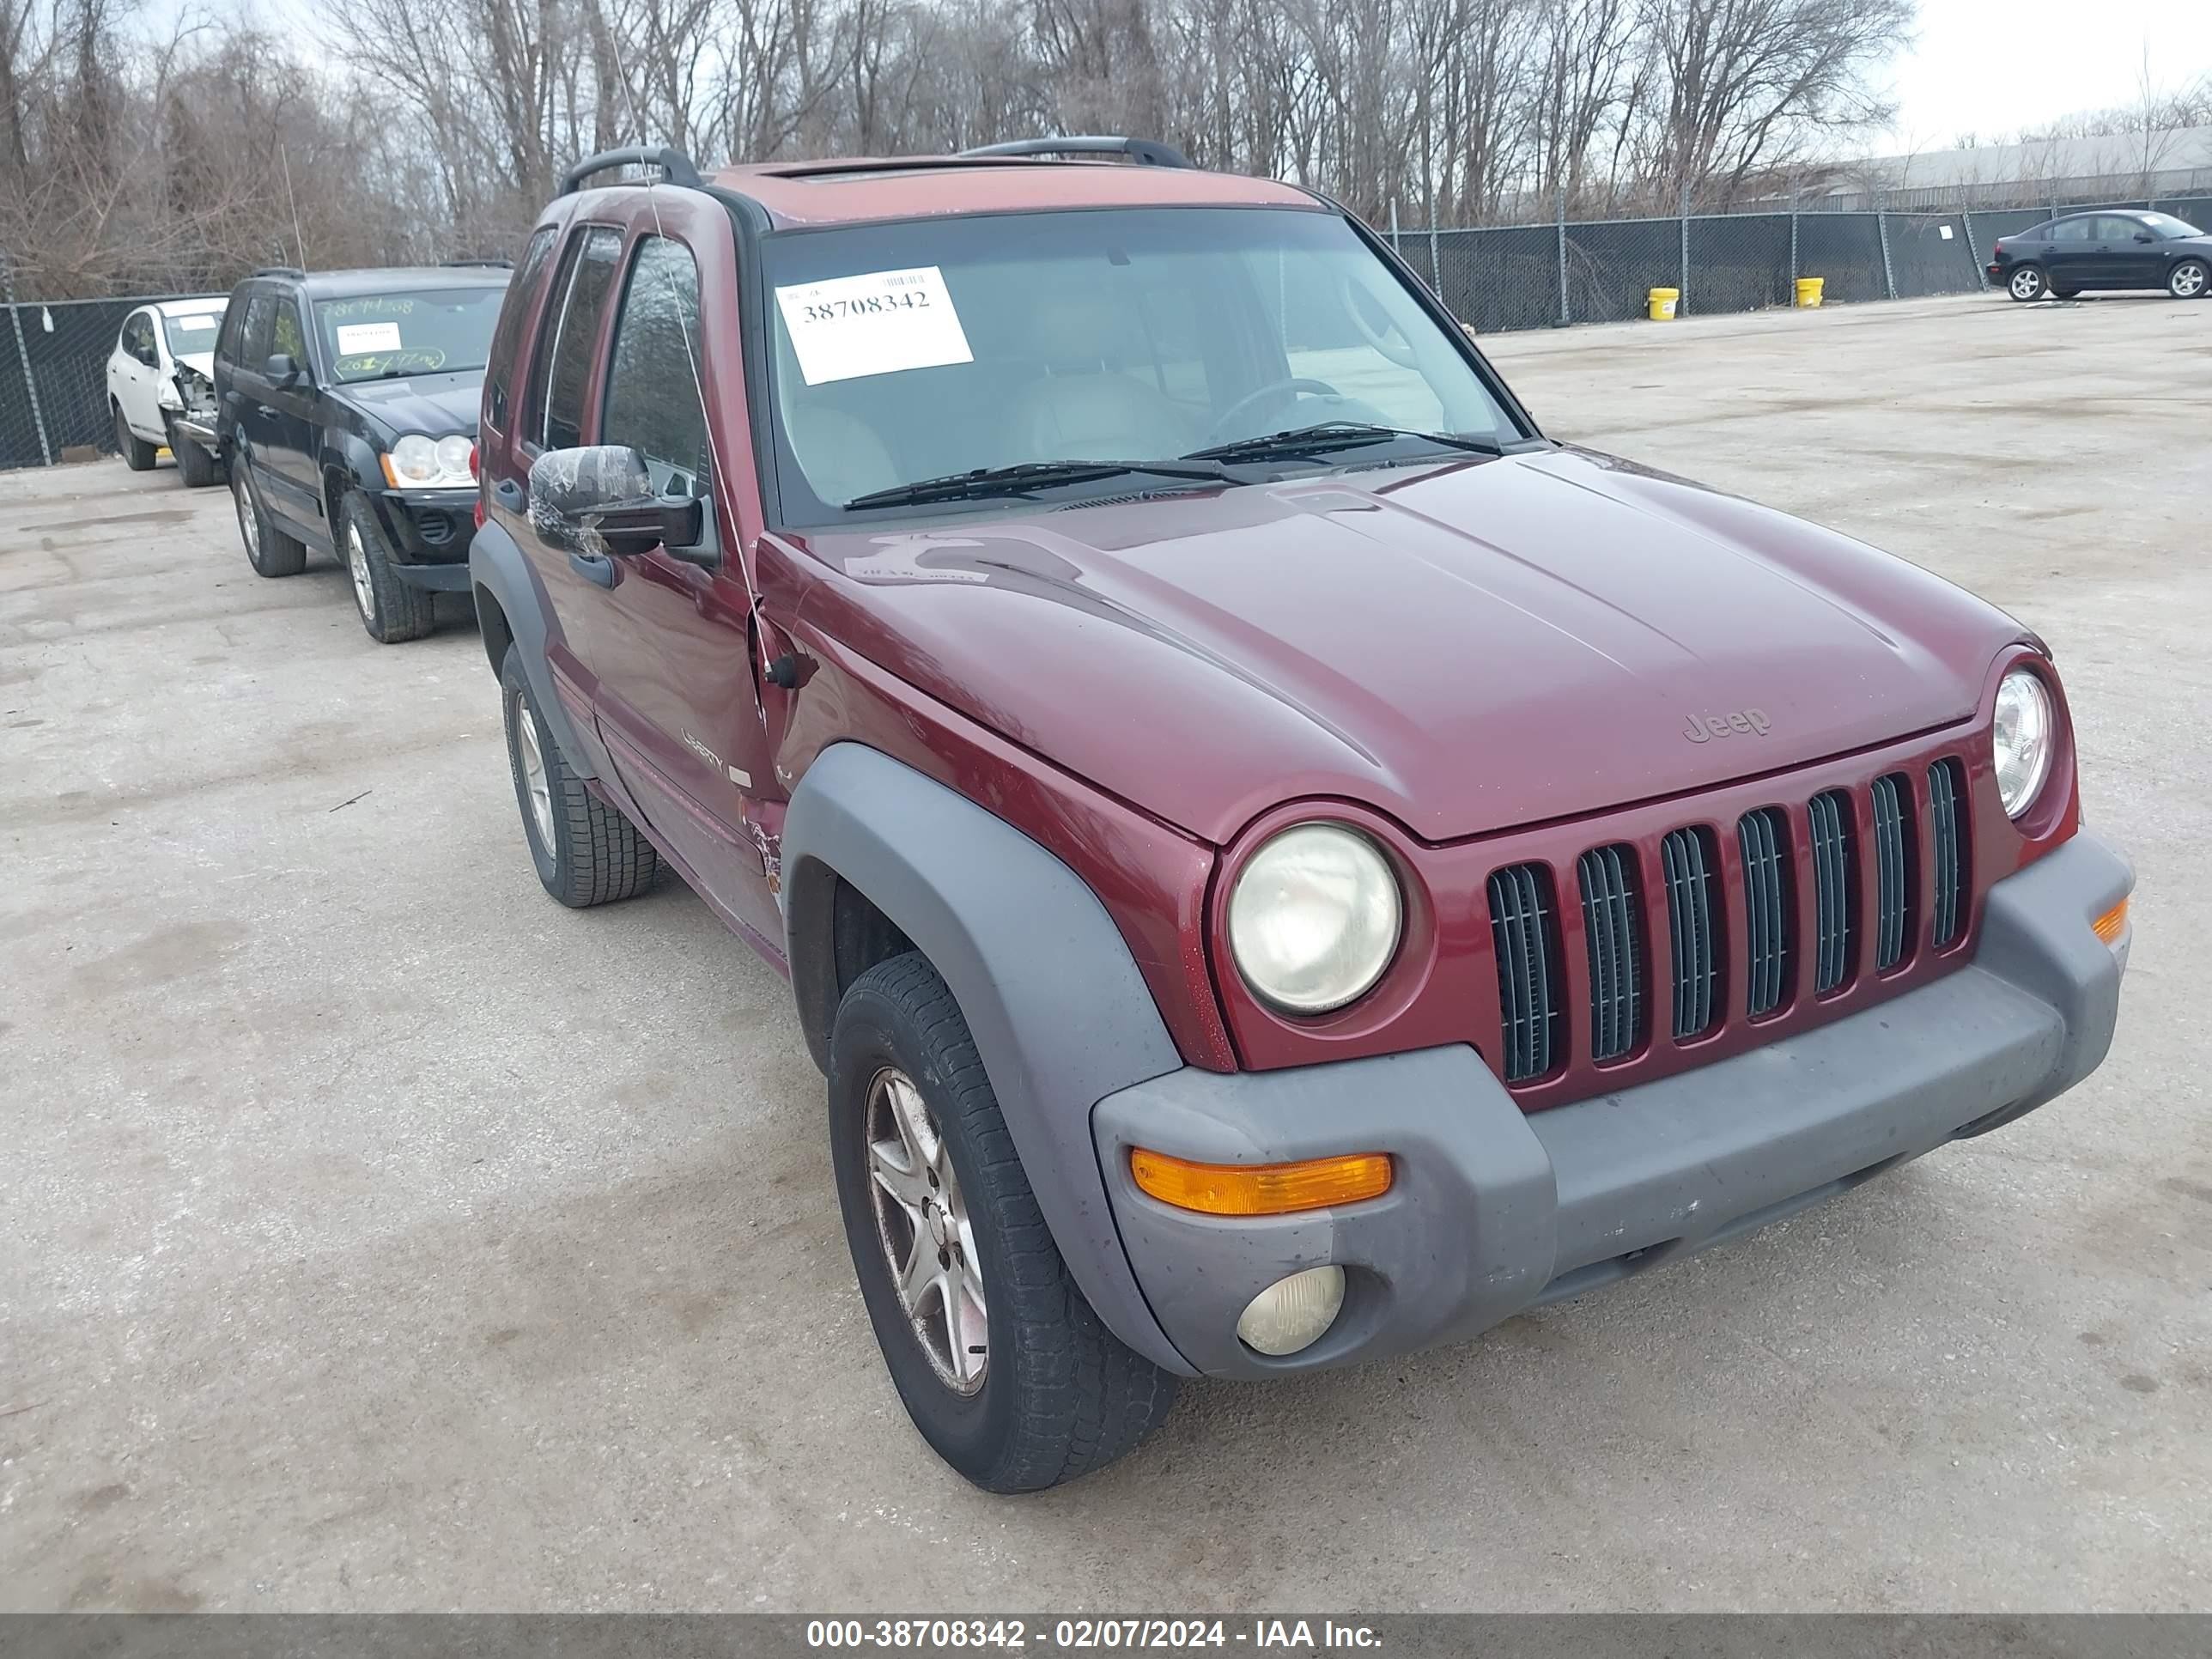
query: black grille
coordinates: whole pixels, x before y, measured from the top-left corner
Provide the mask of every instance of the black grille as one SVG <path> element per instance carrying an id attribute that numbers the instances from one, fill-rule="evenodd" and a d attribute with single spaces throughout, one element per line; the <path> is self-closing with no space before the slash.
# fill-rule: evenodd
<path id="1" fill-rule="evenodd" d="M 1585 927 L 1590 979 L 1591 1059 L 1601 1062 L 1620 1058 L 1634 1048 L 1641 1036 L 1643 995 L 1632 848 L 1615 844 L 1586 852 L 1578 858 L 1577 870 Z"/>
<path id="2" fill-rule="evenodd" d="M 1668 905 L 1673 994 L 1673 1036 L 1680 1042 L 1709 1030 L 1715 1018 L 1719 953 L 1714 921 L 1713 872 L 1718 864 L 1709 832 L 1699 828 L 1673 830 L 1662 841 L 1660 854 Z"/>
<path id="3" fill-rule="evenodd" d="M 1747 920 L 1747 1012 L 1753 1018 L 1771 1012 L 1783 1002 L 1789 984 L 1790 896 L 1787 819 L 1778 808 L 1766 808 L 1749 813 L 1740 821 L 1739 835 L 1744 865 Z"/>
<path id="4" fill-rule="evenodd" d="M 1851 915 L 1853 905 L 1850 799 L 1838 790 L 1814 796 L 1808 808 L 1813 850 L 1816 905 L 1816 994 L 1826 994 L 1844 983 L 1850 965 Z"/>
<path id="5" fill-rule="evenodd" d="M 1934 764 L 1928 772 L 1935 867 L 1933 941 L 1938 948 L 1955 941 L 1963 928 L 1963 901 L 1968 879 L 1963 775 L 1959 761 L 1947 758 Z"/>
<path id="6" fill-rule="evenodd" d="M 1875 951 L 1875 970 L 1886 971 L 1903 959 L 1910 940 L 1914 854 L 1911 829 L 1909 781 L 1898 774 L 1876 778 L 1871 791 L 1877 881 L 1878 921 Z"/>
<path id="7" fill-rule="evenodd" d="M 1516 1082 L 1543 1076 L 1553 1068 L 1559 1022 L 1553 958 L 1553 932 L 1547 898 L 1548 872 L 1540 866 L 1521 865 L 1498 871 L 1488 878 L 1487 887 L 1499 983 L 1507 1081 Z"/>

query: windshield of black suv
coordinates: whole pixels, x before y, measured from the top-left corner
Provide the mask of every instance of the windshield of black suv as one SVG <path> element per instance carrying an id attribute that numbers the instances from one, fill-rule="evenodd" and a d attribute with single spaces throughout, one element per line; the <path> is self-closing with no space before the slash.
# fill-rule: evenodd
<path id="1" fill-rule="evenodd" d="M 952 475 L 1029 465 L 1020 493 L 1048 492 L 1054 505 L 1166 485 L 1175 478 L 1091 473 L 1031 483 L 1036 464 L 1074 461 L 1167 463 L 1266 434 L 1328 426 L 1311 454 L 1236 453 L 1178 470 L 1256 477 L 1308 467 L 1464 459 L 1466 451 L 1523 438 L 1462 348 L 1335 213 L 1295 210 L 1179 208 L 1061 211 L 915 221 L 775 234 L 763 240 L 781 514 L 791 524 L 834 521 L 856 500 L 939 480 L 935 501 L 958 498 Z"/>
<path id="2" fill-rule="evenodd" d="M 319 301 L 313 307 L 325 362 L 335 381 L 349 382 L 422 374 L 482 370 L 503 296 L 501 287 L 474 286 L 457 289 L 405 291 Z"/>
<path id="3" fill-rule="evenodd" d="M 2142 222 L 2161 240 L 2198 237 L 2205 234 L 2198 228 L 2173 216 L 2154 212 L 2141 216 Z"/>
<path id="4" fill-rule="evenodd" d="M 220 307 L 207 313 L 176 315 L 164 313 L 161 320 L 172 358 L 182 358 L 191 356 L 212 353 L 222 319 Z"/>

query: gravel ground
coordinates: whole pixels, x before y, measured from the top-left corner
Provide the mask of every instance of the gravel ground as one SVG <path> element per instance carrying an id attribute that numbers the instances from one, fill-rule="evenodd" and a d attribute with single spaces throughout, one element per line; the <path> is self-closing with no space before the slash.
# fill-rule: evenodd
<path id="1" fill-rule="evenodd" d="M 363 637 L 335 564 L 272 583 L 247 570 L 225 496 L 109 463 L 0 477 L 0 1054 L 7 1248 L 0 1279 L 0 1607 L 234 1610 L 741 1608 L 2203 1609 L 2212 1607 L 2212 1140 L 2204 1107 L 2205 998 L 2173 975 L 2212 927 L 2211 571 L 2212 305 L 2122 298 L 2020 308 L 1995 297 L 1500 337 L 1492 350 L 1550 430 L 1832 522 L 1981 591 L 2045 633 L 2081 723 L 2088 819 L 2138 861 L 2137 934 L 2120 1034 L 2106 1068 L 2057 1105 L 1721 1251 L 1508 1324 L 1474 1346 L 1276 1386 L 1198 1385 L 1144 1450 L 1101 1476 L 1030 1501 L 981 1497 L 936 1463 L 906 1423 L 872 1347 L 830 1196 L 821 1096 L 781 984 L 680 885 L 604 913 L 567 913 L 541 896 L 524 853 L 483 656 L 464 607 L 423 643 L 383 649 Z"/>

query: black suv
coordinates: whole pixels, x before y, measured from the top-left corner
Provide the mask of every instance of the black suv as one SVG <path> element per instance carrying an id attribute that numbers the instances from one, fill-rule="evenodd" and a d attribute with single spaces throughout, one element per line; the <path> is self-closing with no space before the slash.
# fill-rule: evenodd
<path id="1" fill-rule="evenodd" d="M 490 336 L 509 276 L 503 265 L 472 265 L 308 273 L 286 267 L 258 270 L 232 293 L 214 356 L 216 447 L 228 469 L 245 548 L 257 574 L 274 577 L 299 573 L 311 546 L 343 559 L 366 630 L 383 643 L 416 639 L 431 629 L 434 591 L 465 592 L 477 489 L 473 459 L 481 384 Z"/>

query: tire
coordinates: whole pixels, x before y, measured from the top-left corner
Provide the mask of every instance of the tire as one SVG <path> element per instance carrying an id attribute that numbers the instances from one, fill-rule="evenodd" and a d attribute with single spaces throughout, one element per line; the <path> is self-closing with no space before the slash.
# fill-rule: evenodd
<path id="1" fill-rule="evenodd" d="M 134 471 L 148 471 L 155 465 L 157 446 L 137 437 L 131 429 L 118 404 L 112 405 L 113 428 L 118 448 L 128 468 Z"/>
<path id="2" fill-rule="evenodd" d="M 2077 297 L 2082 290 L 2076 289 L 2063 289 L 2053 287 L 2050 291 L 2053 298 L 2062 301 L 2069 301 Z"/>
<path id="3" fill-rule="evenodd" d="M 1082 1476 L 1120 1458 L 1167 1415 L 1177 1380 L 1122 1344 L 1099 1320 L 1073 1278 L 1039 1210 L 958 1005 L 926 957 L 909 952 L 870 968 L 845 991 L 833 1024 L 828 1087 L 832 1163 L 849 1245 L 864 1301 L 892 1381 L 915 1427 L 942 1459 L 978 1487 L 1000 1494 L 1042 1490 Z M 892 1257 L 927 1271 L 929 1237 L 942 1237 L 935 1279 L 921 1286 L 910 1316 Z M 920 1176 L 910 1189 L 929 1219 L 918 1228 L 887 1180 Z M 968 1288 L 981 1290 L 982 1356 L 973 1353 L 978 1310 Z M 950 1285 L 951 1296 L 965 1328 L 944 1317 Z"/>
<path id="4" fill-rule="evenodd" d="M 210 487 L 219 480 L 219 469 L 214 457 L 201 445 L 191 440 L 179 437 L 172 425 L 168 430 L 168 445 L 176 461 L 180 480 L 185 488 L 192 489 Z"/>
<path id="5" fill-rule="evenodd" d="M 2203 259 L 2190 258 L 2178 262 L 2168 274 L 2166 289 L 2172 297 L 2184 300 L 2203 298 L 2212 289 L 2212 268 Z"/>
<path id="6" fill-rule="evenodd" d="M 655 848 L 617 808 L 593 795 L 569 768 L 545 722 L 524 673 L 518 647 L 509 646 L 501 670 L 506 738 L 519 807 L 532 860 L 546 892 L 567 907 L 580 908 L 634 896 L 654 886 L 663 868 Z"/>
<path id="7" fill-rule="evenodd" d="M 229 470 L 236 516 L 250 564 L 258 574 L 269 578 L 295 575 L 303 569 L 306 559 L 305 544 L 276 530 L 262 507 L 258 490 L 252 484 L 243 455 L 234 455 Z"/>
<path id="8" fill-rule="evenodd" d="M 2040 267 L 2032 264 L 2022 264 L 2014 268 L 2007 280 L 2007 290 L 2013 301 L 2025 302 L 2040 299 L 2049 291 L 2045 274 Z"/>
<path id="9" fill-rule="evenodd" d="M 370 638 L 386 644 L 412 641 L 430 633 L 435 623 L 434 594 L 407 583 L 397 572 L 391 544 L 370 502 L 357 489 L 344 495 L 337 520 L 338 550 L 347 567 L 359 617 Z"/>

